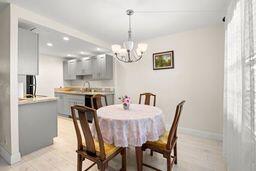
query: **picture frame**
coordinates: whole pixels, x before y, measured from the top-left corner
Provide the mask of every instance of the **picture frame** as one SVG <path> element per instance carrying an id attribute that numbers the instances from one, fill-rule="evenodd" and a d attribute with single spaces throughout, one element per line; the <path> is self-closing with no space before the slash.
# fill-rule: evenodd
<path id="1" fill-rule="evenodd" d="M 174 51 L 167 51 L 163 52 L 153 53 L 153 70 L 171 69 L 175 68 L 174 67 Z"/>

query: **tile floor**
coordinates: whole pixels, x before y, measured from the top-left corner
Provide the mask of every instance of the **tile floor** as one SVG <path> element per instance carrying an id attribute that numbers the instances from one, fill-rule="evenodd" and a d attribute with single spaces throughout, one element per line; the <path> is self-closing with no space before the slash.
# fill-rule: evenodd
<path id="1" fill-rule="evenodd" d="M 75 133 L 71 119 L 60 117 L 58 119 L 59 136 L 54 140 L 54 144 L 50 146 L 37 151 L 23 157 L 21 161 L 13 166 L 9 166 L 1 157 L 0 160 L 0 171 L 76 171 L 76 155 L 75 151 L 76 147 L 76 138 Z M 221 142 L 205 139 L 200 138 L 188 135 L 180 134 L 178 141 L 178 165 L 174 166 L 174 171 L 226 171 L 226 166 L 224 161 L 222 157 L 222 146 Z M 150 156 L 148 152 L 144 154 L 144 162 L 149 163 L 154 166 L 162 170 L 166 170 L 166 160 L 162 158 L 162 156 L 155 153 L 153 157 Z M 129 148 L 127 160 L 128 164 L 127 171 L 136 171 L 135 157 L 133 148 Z M 120 158 L 119 156 L 109 163 L 108 171 L 115 171 L 119 170 L 120 166 Z M 84 161 L 84 168 L 92 163 L 89 161 Z M 94 166 L 91 170 L 96 171 L 98 167 Z M 144 167 L 144 171 L 150 171 L 150 169 Z"/>

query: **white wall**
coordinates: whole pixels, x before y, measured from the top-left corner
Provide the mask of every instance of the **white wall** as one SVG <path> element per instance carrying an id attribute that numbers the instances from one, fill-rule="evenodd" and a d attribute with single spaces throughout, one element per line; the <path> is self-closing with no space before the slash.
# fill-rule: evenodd
<path id="1" fill-rule="evenodd" d="M 0 103 L 0 143 L 1 147 L 8 151 L 9 152 L 11 152 L 10 139 L 10 134 L 11 134 L 9 129 L 7 129 L 10 125 L 10 115 L 9 117 L 10 109 L 10 97 L 9 93 L 10 85 L 10 50 L 9 52 L 10 46 L 10 13 L 9 9 L 6 7 L 0 14 L 0 24 L 1 22 L 0 29 L 0 45 L 1 43 L 0 50 L 0 63 L 2 64 L 6 64 L 0 67 L 0 87 L 4 94 L 2 94 L 3 97 L 1 98 Z"/>
<path id="2" fill-rule="evenodd" d="M 50 56 L 46 55 L 40 55 L 39 60 L 39 74 L 37 77 L 37 94 L 40 95 L 54 96 L 54 88 L 63 87 L 63 59 L 59 57 Z"/>
<path id="3" fill-rule="evenodd" d="M 18 85 L 17 70 L 17 44 L 18 22 L 16 15 L 12 11 L 12 5 L 8 5 L 0 11 L 0 65 L 1 63 L 0 72 L 0 88 L 2 92 L 0 100 L 0 154 L 7 162 L 12 163 L 16 162 L 20 160 L 19 146 L 18 127 L 18 93 L 17 89 Z"/>
<path id="4" fill-rule="evenodd" d="M 134 103 L 138 103 L 139 94 L 145 92 L 151 92 L 157 94 L 157 105 L 163 110 L 167 127 L 170 127 L 174 115 L 176 104 L 182 100 L 186 100 L 180 126 L 195 132 L 213 133 L 212 135 L 218 135 L 222 134 L 222 106 L 223 86 L 224 36 L 224 25 L 220 25 L 212 27 L 189 31 L 172 35 L 157 38 L 145 41 L 148 45 L 148 49 L 141 61 L 131 64 L 118 63 L 117 68 L 117 76 L 116 81 L 117 97 L 126 94 L 132 97 Z M 152 68 L 152 54 L 156 52 L 174 50 L 175 69 L 161 70 L 154 71 Z"/>

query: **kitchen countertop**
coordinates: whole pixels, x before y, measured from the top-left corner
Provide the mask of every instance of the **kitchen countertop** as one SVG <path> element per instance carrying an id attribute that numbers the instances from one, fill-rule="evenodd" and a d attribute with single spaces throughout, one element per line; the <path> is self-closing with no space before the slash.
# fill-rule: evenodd
<path id="1" fill-rule="evenodd" d="M 113 92 L 109 92 L 111 91 L 107 92 L 109 91 L 101 92 L 96 92 L 98 91 L 91 92 L 87 92 L 73 91 L 67 91 L 59 90 L 55 90 L 55 93 L 67 94 L 78 95 L 93 95 L 98 94 L 107 95 L 111 95 L 115 93 Z"/>
<path id="2" fill-rule="evenodd" d="M 54 101 L 58 99 L 57 97 L 40 96 L 39 96 L 32 98 L 19 98 L 19 102 L 18 103 L 19 105 L 23 105 L 37 103 L 43 102 Z"/>

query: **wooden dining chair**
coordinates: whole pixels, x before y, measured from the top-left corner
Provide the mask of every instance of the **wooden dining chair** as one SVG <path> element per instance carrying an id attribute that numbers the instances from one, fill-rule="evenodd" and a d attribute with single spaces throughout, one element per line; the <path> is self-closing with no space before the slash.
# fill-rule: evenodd
<path id="1" fill-rule="evenodd" d="M 140 95 L 139 100 L 139 104 L 143 103 L 142 102 L 142 97 L 146 96 L 145 97 L 144 105 L 145 104 L 146 105 L 150 105 L 151 99 L 152 96 L 153 98 L 153 106 L 157 105 L 156 104 L 156 95 L 151 93 L 143 93 L 141 94 Z"/>
<path id="2" fill-rule="evenodd" d="M 91 97 L 91 102 L 92 108 L 96 109 L 96 110 L 102 107 L 103 107 L 102 100 L 102 98 L 105 102 L 106 107 L 108 105 L 106 95 L 98 94 L 96 94 Z"/>
<path id="3" fill-rule="evenodd" d="M 149 141 L 144 144 L 143 143 L 142 150 L 144 151 L 147 149 L 149 149 L 155 152 L 157 152 L 163 154 L 163 157 L 167 159 L 167 171 L 171 171 L 172 169 L 173 163 L 176 164 L 177 164 L 177 138 L 178 140 L 177 134 L 177 130 L 180 117 L 185 101 L 182 101 L 177 105 L 174 119 L 170 131 L 165 132 L 163 136 L 161 136 L 159 140 L 155 141 Z M 160 171 L 158 170 L 160 169 L 155 168 L 152 166 L 143 163 L 143 165 L 152 169 Z M 173 151 L 173 156 L 172 154 Z"/>
<path id="4" fill-rule="evenodd" d="M 93 167 L 96 163 L 100 171 L 105 171 L 108 165 L 108 162 L 117 155 L 121 153 L 122 159 L 122 166 L 121 171 L 126 171 L 126 148 L 116 147 L 113 145 L 104 143 L 100 128 L 99 125 L 96 110 L 88 107 L 76 105 L 71 107 L 71 109 L 72 117 L 75 128 L 77 139 L 78 144 L 77 149 L 77 171 L 82 171 L 82 164 L 85 159 L 91 160 L 94 163 L 88 167 L 85 171 L 89 170 L 92 166 Z M 93 117 L 98 141 L 94 139 L 88 122 L 87 119 L 87 114 L 88 112 L 93 113 Z M 83 134 L 83 140 L 84 138 L 85 142 L 83 142 L 82 137 Z"/>

